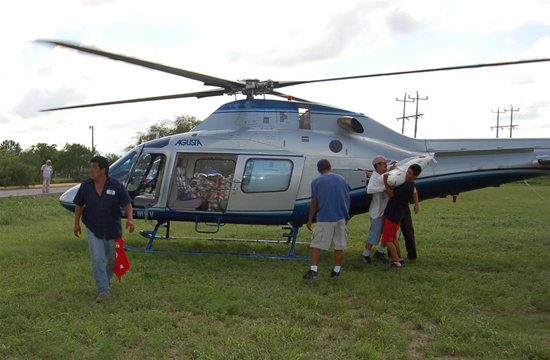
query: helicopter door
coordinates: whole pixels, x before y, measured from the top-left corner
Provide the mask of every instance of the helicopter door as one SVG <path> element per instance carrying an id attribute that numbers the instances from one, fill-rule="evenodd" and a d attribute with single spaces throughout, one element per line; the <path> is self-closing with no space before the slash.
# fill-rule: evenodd
<path id="1" fill-rule="evenodd" d="M 304 165 L 304 158 L 300 156 L 292 157 L 266 156 L 240 155 L 238 159 L 228 204 L 226 211 L 260 213 L 268 214 L 274 212 L 279 213 L 292 213 L 293 211 Z"/>
<path id="2" fill-rule="evenodd" d="M 127 185 L 127 189 L 133 201 L 136 208 L 152 206 L 158 202 L 160 194 L 160 185 L 162 181 L 166 159 L 165 155 L 163 154 L 142 153 L 130 177 Z"/>

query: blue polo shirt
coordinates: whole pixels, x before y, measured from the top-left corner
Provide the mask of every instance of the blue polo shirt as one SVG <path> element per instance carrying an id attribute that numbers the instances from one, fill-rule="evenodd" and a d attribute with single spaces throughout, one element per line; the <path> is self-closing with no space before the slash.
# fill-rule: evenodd
<path id="1" fill-rule="evenodd" d="M 88 229 L 93 232 L 96 237 L 110 240 L 122 237 L 121 209 L 131 202 L 131 198 L 124 186 L 115 178 L 108 177 L 100 197 L 96 191 L 94 181 L 90 178 L 82 182 L 73 202 L 76 206 L 84 206 L 82 220 Z"/>
<path id="2" fill-rule="evenodd" d="M 347 182 L 341 175 L 333 173 L 327 173 L 319 176 L 312 181 L 311 188 L 312 198 L 317 198 L 318 202 L 318 211 L 316 215 L 317 222 L 335 222 L 345 218 L 349 218 L 349 214 L 348 210 L 349 206 L 349 196 L 350 188 Z"/>

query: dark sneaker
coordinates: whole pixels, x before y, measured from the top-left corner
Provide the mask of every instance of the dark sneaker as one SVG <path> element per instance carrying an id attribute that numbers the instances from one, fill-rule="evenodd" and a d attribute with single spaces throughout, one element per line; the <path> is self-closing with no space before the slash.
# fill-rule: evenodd
<path id="1" fill-rule="evenodd" d="M 384 263 L 389 263 L 389 261 L 385 254 L 378 251 L 376 251 L 373 257 L 378 260 L 382 261 Z"/>
<path id="2" fill-rule="evenodd" d="M 398 266 L 397 264 L 393 263 L 390 265 L 390 268 L 400 269 L 404 266 Z"/>
<path id="3" fill-rule="evenodd" d="M 332 277 L 338 277 L 340 276 L 340 272 L 335 272 L 334 269 L 332 269 L 330 275 Z"/>
<path id="4" fill-rule="evenodd" d="M 96 297 L 95 301 L 96 303 L 100 303 L 107 298 L 107 294 L 103 293 L 101 294 L 100 294 Z"/>
<path id="5" fill-rule="evenodd" d="M 318 274 L 318 272 L 311 270 L 309 270 L 304 276 L 303 278 L 307 280 L 309 280 L 317 278 Z"/>
<path id="6" fill-rule="evenodd" d="M 362 255 L 363 262 L 366 264 L 371 264 L 371 261 L 370 256 L 364 256 Z"/>
<path id="7" fill-rule="evenodd" d="M 404 260 L 400 260 L 399 263 L 400 261 L 401 266 L 404 266 Z"/>

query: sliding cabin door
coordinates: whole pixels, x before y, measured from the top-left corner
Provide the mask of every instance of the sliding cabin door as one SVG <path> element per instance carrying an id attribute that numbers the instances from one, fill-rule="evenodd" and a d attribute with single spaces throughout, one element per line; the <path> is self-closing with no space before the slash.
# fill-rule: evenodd
<path id="1" fill-rule="evenodd" d="M 252 155 L 239 155 L 232 184 L 227 208 L 228 212 L 273 215 L 291 214 L 293 211 L 304 166 L 304 156 L 274 156 Z"/>

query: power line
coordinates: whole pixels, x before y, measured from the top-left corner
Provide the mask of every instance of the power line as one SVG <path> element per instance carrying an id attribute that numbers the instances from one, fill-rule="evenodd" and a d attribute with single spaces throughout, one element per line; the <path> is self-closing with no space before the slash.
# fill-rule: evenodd
<path id="1" fill-rule="evenodd" d="M 416 106 L 415 123 L 414 138 L 416 138 L 417 134 L 417 125 L 418 119 L 419 117 L 425 115 L 423 114 L 418 114 L 418 109 L 419 101 L 422 100 L 428 100 L 428 96 L 425 97 L 427 98 L 420 98 L 417 90 L 416 93 L 416 98 L 411 98 L 409 94 L 409 99 L 417 100 L 416 101 Z"/>
<path id="2" fill-rule="evenodd" d="M 491 110 L 492 113 L 496 113 L 497 115 L 497 125 L 492 127 L 491 128 L 491 129 L 495 129 L 496 127 L 496 137 L 498 140 L 499 132 L 499 128 L 504 128 L 500 126 L 499 125 L 499 117 L 500 113 L 506 113 L 503 111 L 504 112 L 500 112 L 500 107 L 498 107 L 497 110 L 497 112 L 493 112 L 495 111 Z"/>
<path id="3" fill-rule="evenodd" d="M 510 117 L 510 125 L 508 126 L 503 126 L 505 127 L 509 127 L 510 129 L 510 138 L 512 138 L 512 131 L 513 129 L 518 127 L 517 125 L 513 125 L 513 112 L 519 112 L 519 108 L 514 110 L 512 104 L 510 110 L 506 110 L 505 108 L 504 112 L 505 112 L 509 111 L 511 116 Z"/>
<path id="4" fill-rule="evenodd" d="M 407 102 L 414 102 L 414 98 L 412 101 L 408 101 L 407 98 L 407 93 L 405 93 L 403 100 L 401 100 L 398 98 L 396 98 L 396 102 L 397 101 L 403 102 L 403 117 L 399 118 L 397 118 L 398 122 L 401 118 L 402 120 L 402 134 L 404 134 L 404 132 L 405 120 L 409 118 L 406 115 L 405 117 L 406 110 L 405 112 Z"/>

